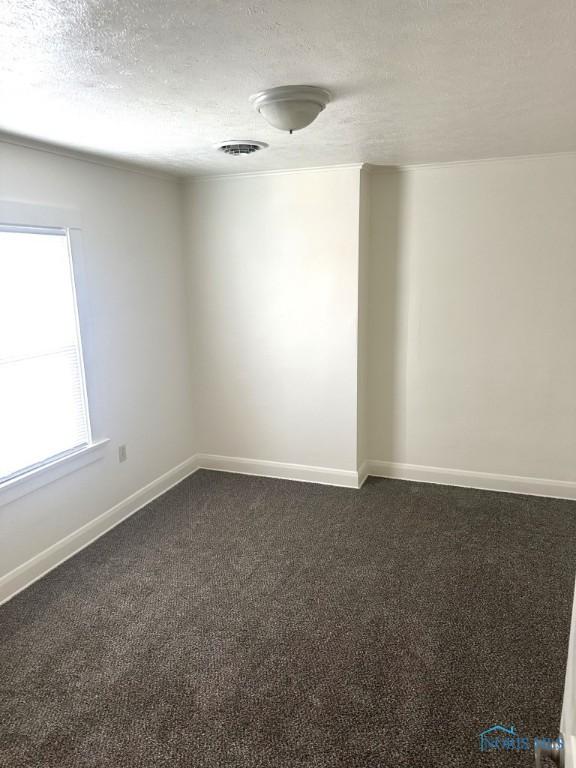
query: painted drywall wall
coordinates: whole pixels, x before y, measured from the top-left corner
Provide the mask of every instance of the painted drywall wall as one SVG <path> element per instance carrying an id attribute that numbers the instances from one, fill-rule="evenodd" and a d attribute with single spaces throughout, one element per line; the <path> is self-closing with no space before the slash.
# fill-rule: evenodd
<path id="1" fill-rule="evenodd" d="M 111 439 L 104 458 L 0 508 L 0 577 L 62 539 L 167 471 L 189 458 L 195 452 L 192 423 L 191 373 L 184 273 L 182 202 L 180 183 L 172 178 L 162 178 L 0 143 L 0 199 L 73 210 L 81 220 L 84 263 L 84 279 L 91 323 L 89 344 L 85 347 L 92 422 L 95 437 Z M 127 444 L 128 461 L 118 464 L 117 447 Z"/>
<path id="2" fill-rule="evenodd" d="M 427 167 L 397 172 L 374 172 L 371 177 L 371 251 L 369 285 L 369 365 L 368 410 L 370 414 L 369 453 L 371 459 L 433 467 L 571 481 L 576 477 L 576 155 L 565 155 Z"/>
<path id="3" fill-rule="evenodd" d="M 203 453 L 354 471 L 357 463 L 357 325 L 358 299 L 359 167 L 191 181 L 188 187 L 187 212 L 190 267 L 190 299 L 199 441 Z"/>
<path id="4" fill-rule="evenodd" d="M 370 316 L 368 311 L 370 295 L 370 265 L 372 249 L 371 216 L 371 175 L 369 169 L 364 167 L 361 172 L 360 180 L 359 213 L 359 233 L 358 256 L 359 261 L 358 276 L 358 313 L 357 362 L 357 410 L 358 418 L 357 441 L 357 463 L 358 469 L 364 476 L 366 468 L 366 462 L 370 459 L 369 450 L 370 415 L 368 408 L 369 366 L 370 342 Z"/>
<path id="5" fill-rule="evenodd" d="M 196 453 L 354 472 L 364 459 L 574 482 L 576 446 L 576 343 L 576 157 L 570 155 L 430 167 L 394 172 L 349 168 L 191 181 L 184 191 L 178 181 L 0 143 L 0 199 L 74 210 L 82 225 L 85 275 L 91 316 L 88 375 L 95 437 L 111 438 L 105 458 L 0 508 L 0 578 Z M 117 446 L 128 445 L 128 462 L 118 465 Z"/>

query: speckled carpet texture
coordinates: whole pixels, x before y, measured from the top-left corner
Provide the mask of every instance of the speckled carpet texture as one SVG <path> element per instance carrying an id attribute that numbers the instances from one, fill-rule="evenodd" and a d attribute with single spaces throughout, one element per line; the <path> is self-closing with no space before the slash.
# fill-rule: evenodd
<path id="1" fill-rule="evenodd" d="M 1 670 L 0 685 L 0 765 L 4 768 L 150 768 L 160 766 L 195 768 L 412 768 L 534 765 L 532 752 L 480 752 L 479 733 L 493 724 L 513 725 L 522 737 L 558 735 L 576 556 L 576 503 L 390 480 L 369 479 L 361 491 L 203 471 L 190 477 L 0 609 Z"/>

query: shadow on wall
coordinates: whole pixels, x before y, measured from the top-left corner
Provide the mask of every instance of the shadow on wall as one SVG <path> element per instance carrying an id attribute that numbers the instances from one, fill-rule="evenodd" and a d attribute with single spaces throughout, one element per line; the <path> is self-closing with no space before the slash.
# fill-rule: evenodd
<path id="1" fill-rule="evenodd" d="M 404 455 L 406 370 L 405 352 L 406 314 L 404 304 L 404 272 L 401 264 L 403 207 L 405 179 L 403 174 L 392 167 L 377 167 L 370 176 L 371 190 L 370 256 L 368 263 L 368 310 L 367 325 L 370 344 L 367 365 L 367 397 L 368 413 L 377 419 L 377 428 L 368 428 L 368 456 L 390 461 L 403 461 Z"/>

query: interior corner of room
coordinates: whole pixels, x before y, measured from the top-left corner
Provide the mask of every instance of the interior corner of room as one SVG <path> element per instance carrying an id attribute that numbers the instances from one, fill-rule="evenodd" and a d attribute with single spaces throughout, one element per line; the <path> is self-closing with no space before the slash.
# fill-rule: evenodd
<path id="1" fill-rule="evenodd" d="M 385 636 L 400 688 L 412 663 L 449 695 L 449 681 L 432 666 L 447 626 L 459 620 L 423 603 L 422 582 L 402 582 L 402 545 L 412 550 L 405 569 L 413 579 L 420 556 L 430 583 L 460 601 L 462 572 L 480 607 L 505 586 L 507 607 L 516 593 L 523 619 L 539 585 L 553 601 L 561 592 L 538 556 L 553 557 L 555 524 L 564 544 L 554 574 L 562 568 L 562 610 L 550 629 L 552 650 L 567 646 L 572 522 L 576 498 L 576 166 L 575 113 L 564 106 L 556 128 L 545 121 L 544 81 L 536 83 L 543 108 L 527 139 L 517 130 L 529 90 L 522 79 L 520 103 L 506 111 L 505 93 L 495 98 L 493 133 L 472 130 L 484 107 L 475 101 L 454 140 L 463 153 L 452 158 L 441 118 L 443 90 L 434 91 L 438 114 L 425 102 L 425 83 L 410 94 L 410 125 L 382 123 L 396 139 L 383 150 L 361 131 L 376 131 L 376 118 L 339 83 L 313 107 L 311 134 L 273 123 L 276 88 L 255 92 L 247 119 L 222 85 L 231 125 L 253 141 L 211 136 L 222 116 L 196 128 L 197 156 L 184 151 L 185 138 L 172 123 L 176 106 L 166 107 L 166 140 L 174 149 L 138 136 L 120 108 L 118 146 L 103 128 L 101 145 L 94 136 L 114 111 L 98 114 L 87 145 L 48 133 L 32 137 L 0 121 L 0 232 L 57 235 L 69 270 L 70 332 L 60 348 L 74 403 L 69 439 L 37 455 L 24 443 L 18 460 L 13 442 L 0 453 L 0 604 L 12 605 L 10 638 L 30 628 L 14 598 L 52 572 L 39 605 L 54 605 L 54 624 L 78 598 L 71 584 L 92 585 L 95 602 L 87 624 L 106 614 L 111 593 L 136 635 L 155 612 L 152 577 L 137 568 L 138 551 L 153 568 L 168 567 L 161 537 L 164 525 L 179 572 L 173 589 L 162 581 L 161 602 L 193 600 L 199 626 L 228 660 L 224 676 L 241 679 L 251 664 L 275 678 L 271 658 L 284 643 L 300 665 L 294 680 L 320 675 L 308 703 L 337 675 L 348 675 L 341 711 L 376 712 L 376 690 L 352 677 L 378 679 L 383 670 L 368 662 L 381 611 L 392 611 L 394 632 L 426 635 L 415 651 Z M 322 624 L 309 605 L 321 606 L 322 593 L 335 596 L 373 641 L 361 661 L 352 649 L 331 667 L 317 650 Z M 481 627 L 474 625 L 474 647 L 462 651 L 470 678 L 463 685 L 478 706 L 469 719 L 517 717 L 517 712 L 485 710 L 471 672 L 499 619 L 514 639 L 522 667 L 522 632 L 502 607 Z M 272 612 L 287 583 L 301 602 L 284 606 L 264 651 L 250 633 L 263 625 L 258 600 Z M 248 753 L 275 757 L 246 726 L 251 738 L 234 737 L 229 765 L 249 765 Z M 13 392 L 21 391 L 23 411 L 29 408 L 19 378 L 0 389 L 0 442 L 14 408 Z M 403 81 L 423 69 L 400 60 L 392 75 L 377 82 L 401 102 Z M 573 628 L 562 723 L 574 732 Z M 173 629 L 150 643 L 175 654 L 182 611 L 160 617 Z M 255 574 L 257 597 L 238 598 L 248 623 L 225 600 Z M 0 285 L 0 334 L 11 335 L 7 300 L 13 288 Z M 200 107 L 186 114 L 192 122 L 220 103 L 216 94 L 198 93 Z M 495 522 L 497 535 L 515 540 L 508 563 L 502 540 L 489 552 L 487 527 Z M 401 601 L 395 578 L 423 614 L 400 618 Z M 19 356 L 8 344 L 0 349 L 0 377 Z M 99 745 L 94 753 L 125 761 L 128 749 Z M 116 593 L 113 582 L 128 544 L 135 546 Z M 384 537 L 389 567 L 373 553 L 371 535 Z M 130 613 L 137 592 L 147 602 L 141 627 Z M 258 648 L 258 662 L 241 655 L 244 632 Z M 194 691 L 206 712 L 219 711 L 210 691 Z M 255 710 L 275 695 L 259 677 Z M 127 674 L 131 663 L 109 648 L 108 661 Z M 94 544 L 115 527 L 113 555 Z M 52 765 L 73 766 L 59 740 Z M 525 578 L 529 562 L 539 581 L 511 584 L 512 574 Z M 284 765 L 305 765 L 304 752 L 284 754 Z M 362 601 L 362 583 L 370 584 L 373 614 Z M 324 722 L 315 709 L 319 725 L 305 734 L 315 744 Z M 147 133 L 161 135 L 160 107 Z M 167 761 L 169 752 L 158 729 L 153 738 Z M 419 115 L 431 125 L 430 143 L 420 132 Z M 174 692 L 164 692 L 167 712 L 177 709 Z M 98 736 L 83 734 L 84 759 Z M 550 670 L 545 659 L 535 675 L 541 685 Z M 310 86 L 287 86 L 306 102 Z M 378 578 L 383 578 L 386 609 L 378 604 Z M 337 701 L 326 717 L 331 727 L 339 718 Z M 473 607 L 454 604 L 470 623 Z M 305 646 L 319 669 L 307 670 Z M 486 707 L 503 703 L 491 689 Z M 313 485 L 266 483 L 263 477 Z M 261 151 L 266 159 L 236 164 Z M 222 583 L 210 568 L 222 561 Z M 319 592 L 297 591 L 313 580 Z M 365 31 L 373 56 L 378 41 Z M 547 613 L 540 595 L 537 622 Z M 335 125 L 322 133 L 334 107 Z M 235 668 L 236 650 L 247 666 Z M 445 106 L 454 111 L 456 90 Z M 236 499 L 243 512 L 235 523 Z M 501 696 L 509 702 L 512 682 Z M 536 707 L 525 718 L 536 723 Z"/>
<path id="2" fill-rule="evenodd" d="M 321 481 L 323 471 L 345 486 L 362 465 L 370 473 L 556 496 L 574 497 L 575 432 L 572 428 L 574 361 L 565 337 L 574 320 L 573 271 L 575 155 L 401 169 L 393 173 L 347 168 L 190 181 L 183 192 L 176 182 L 93 165 L 24 148 L 2 145 L 5 197 L 25 200 L 27 179 L 56 190 L 51 197 L 62 208 L 82 208 L 86 279 L 90 284 L 94 355 L 99 361 L 100 394 L 94 403 L 103 436 L 131 445 L 130 461 L 124 466 L 111 459 L 91 469 L 96 486 L 106 485 L 80 517 L 69 522 L 61 511 L 54 537 L 47 529 L 47 546 L 187 459 L 200 453 L 202 464 L 259 472 L 256 464 L 270 462 L 269 473 Z M 14 566 L 38 553 L 38 542 L 13 547 L 14 530 L 4 538 L 11 556 L 2 562 Z M 139 408 L 145 409 L 154 440 L 139 438 Z M 185 199 L 185 233 L 179 211 L 182 194 Z M 68 480 L 74 509 L 74 484 L 85 477 Z M 21 503 L 39 507 L 37 494 Z M 59 504 L 57 486 L 46 497 Z M 115 213 L 122 199 L 123 217 Z M 360 197 L 360 176 L 366 189 Z"/>
<path id="3" fill-rule="evenodd" d="M 93 419 L 111 447 L 101 461 L 0 508 L 3 579 L 7 585 L 32 562 L 31 574 L 53 565 L 54 551 L 69 554 L 68 538 L 95 521 L 108 528 L 108 513 L 148 485 L 162 490 L 170 477 L 199 467 L 358 487 L 368 474 L 573 499 L 576 495 L 573 381 L 576 363 L 569 332 L 576 324 L 575 282 L 576 154 L 394 168 L 351 166 L 187 180 L 148 175 L 10 143 L 0 144 L 4 209 L 15 200 L 81 218 L 84 271 L 90 315 L 90 378 Z M 119 465 L 115 451 L 120 443 L 129 445 L 129 462 Z"/>

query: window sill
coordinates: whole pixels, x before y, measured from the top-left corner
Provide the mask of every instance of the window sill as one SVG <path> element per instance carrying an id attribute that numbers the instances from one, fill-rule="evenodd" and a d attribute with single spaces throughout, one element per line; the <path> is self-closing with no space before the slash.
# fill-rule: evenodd
<path id="1" fill-rule="evenodd" d="M 74 452 L 55 459 L 24 474 L 18 476 L 0 484 L 0 507 L 13 501 L 87 465 L 103 458 L 109 439 L 103 439 L 81 448 Z"/>

